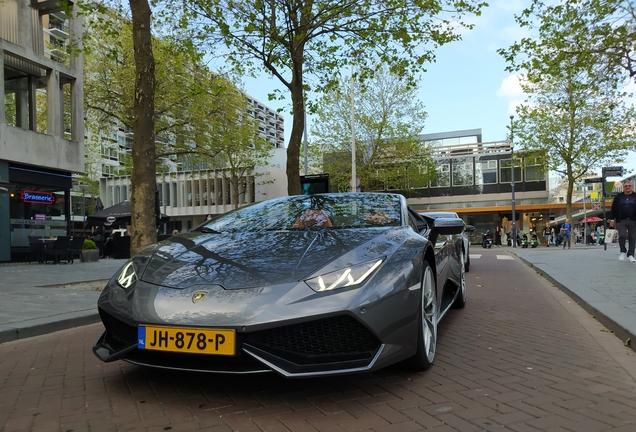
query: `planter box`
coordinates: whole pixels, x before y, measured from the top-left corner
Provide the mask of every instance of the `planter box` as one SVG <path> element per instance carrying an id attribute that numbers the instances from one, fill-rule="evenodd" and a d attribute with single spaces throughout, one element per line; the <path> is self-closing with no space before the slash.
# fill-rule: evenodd
<path id="1" fill-rule="evenodd" d="M 82 250 L 82 262 L 95 262 L 99 261 L 99 249 L 90 249 L 86 250 Z"/>

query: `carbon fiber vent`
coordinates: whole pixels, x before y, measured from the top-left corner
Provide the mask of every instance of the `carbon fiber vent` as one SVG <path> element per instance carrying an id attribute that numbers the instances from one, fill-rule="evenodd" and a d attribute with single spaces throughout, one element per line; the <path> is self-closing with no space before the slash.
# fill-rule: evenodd
<path id="1" fill-rule="evenodd" d="M 100 309 L 99 311 L 101 319 L 108 333 L 113 339 L 122 344 L 122 346 L 129 346 L 137 343 L 137 327 L 135 326 L 129 325 L 107 313 Z M 112 345 L 112 338 L 111 342 Z"/>
<path id="2" fill-rule="evenodd" d="M 335 317 L 288 326 L 254 333 L 248 336 L 246 343 L 253 344 L 267 351 L 273 349 L 277 351 L 299 355 L 306 358 L 328 356 L 341 356 L 370 357 L 376 352 L 380 344 L 377 338 L 365 327 L 352 317 L 344 315 Z"/>

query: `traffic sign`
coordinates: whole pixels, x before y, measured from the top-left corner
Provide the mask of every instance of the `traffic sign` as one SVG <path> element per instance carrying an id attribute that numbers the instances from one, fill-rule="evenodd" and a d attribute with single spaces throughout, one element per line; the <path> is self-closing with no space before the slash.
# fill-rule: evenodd
<path id="1" fill-rule="evenodd" d="M 591 183 L 602 183 L 603 181 L 604 180 L 600 177 L 596 177 L 598 178 L 590 178 L 584 179 L 584 183 L 588 184 Z"/>
<path id="2" fill-rule="evenodd" d="M 623 167 L 621 166 L 614 166 L 610 167 L 604 167 L 602 168 L 603 176 L 606 177 L 618 176 L 619 177 L 623 175 Z"/>

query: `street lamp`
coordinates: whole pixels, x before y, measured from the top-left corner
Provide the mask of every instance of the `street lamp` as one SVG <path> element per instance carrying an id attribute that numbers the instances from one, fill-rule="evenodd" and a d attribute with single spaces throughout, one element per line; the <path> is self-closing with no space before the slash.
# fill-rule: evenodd
<path id="1" fill-rule="evenodd" d="M 516 226 L 515 198 L 515 176 L 514 153 L 513 128 L 513 123 L 514 115 L 510 115 L 510 136 L 511 158 L 511 172 L 512 176 L 511 181 L 511 197 L 512 219 L 512 242 L 513 248 L 516 248 L 517 241 Z"/>
<path id="2" fill-rule="evenodd" d="M 355 59 L 358 53 L 355 49 L 351 53 L 352 58 L 351 63 L 351 144 L 352 164 L 351 187 L 351 192 L 357 192 L 357 184 L 356 161 L 355 133 L 355 128 L 354 93 L 354 65 Z"/>
<path id="3" fill-rule="evenodd" d="M 89 187 L 87 184 L 81 183 L 77 186 L 82 190 L 82 215 L 83 221 L 82 230 L 84 235 L 85 233 L 85 228 L 86 230 L 85 223 L 86 225 L 85 198 L 85 190 Z"/>

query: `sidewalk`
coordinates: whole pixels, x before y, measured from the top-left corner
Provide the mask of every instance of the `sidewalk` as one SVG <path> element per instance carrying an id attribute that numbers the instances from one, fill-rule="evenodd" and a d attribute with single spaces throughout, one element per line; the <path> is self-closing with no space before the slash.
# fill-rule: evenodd
<path id="1" fill-rule="evenodd" d="M 70 265 L 14 264 L 0 264 L 0 288 L 2 295 L 0 306 L 0 343 L 16 339 L 20 339 L 99 321 L 96 305 L 100 292 L 108 279 L 124 264 L 125 260 L 104 259 L 94 263 L 78 263 Z M 636 263 L 618 261 L 619 250 L 611 244 L 605 251 L 603 246 L 577 246 L 570 250 L 540 245 L 537 249 L 528 249 L 504 247 L 498 250 L 514 254 L 568 294 L 586 310 L 624 342 L 633 341 L 632 348 L 636 348 Z M 477 255 L 481 249 L 478 245 L 474 245 L 470 252 Z M 479 260 L 475 259 L 471 265 L 479 267 Z"/>
<path id="2" fill-rule="evenodd" d="M 54 265 L 50 264 L 22 263 L 0 264 L 0 343 L 12 340 L 26 338 L 59 330 L 99 322 L 96 305 L 101 289 L 126 260 L 102 259 L 97 262 Z"/>
<path id="3" fill-rule="evenodd" d="M 560 247 L 546 247 L 541 245 L 534 249 L 506 248 L 516 255 L 556 286 L 565 292 L 599 322 L 614 333 L 627 345 L 636 351 L 636 263 L 618 260 L 620 251 L 616 243 L 608 244 L 606 251 L 603 245 L 573 246 L 571 250 L 564 250 Z"/>

